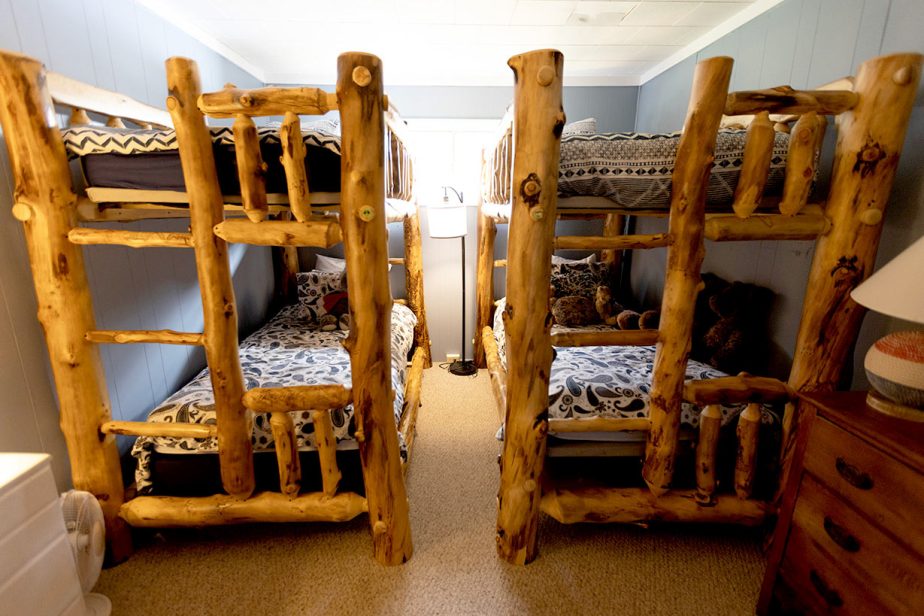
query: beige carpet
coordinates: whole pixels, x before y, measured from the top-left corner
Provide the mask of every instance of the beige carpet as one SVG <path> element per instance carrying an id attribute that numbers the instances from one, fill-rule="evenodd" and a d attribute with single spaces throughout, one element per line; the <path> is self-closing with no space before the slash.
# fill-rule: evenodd
<path id="1" fill-rule="evenodd" d="M 546 518 L 540 528 L 540 557 L 528 567 L 511 567 L 495 557 L 494 534 L 497 475 L 496 412 L 486 372 L 472 378 L 456 377 L 435 368 L 425 373 L 418 439 L 408 479 L 415 555 L 404 567 L 384 568 L 372 561 L 366 519 L 338 525 L 260 525 L 189 531 L 166 531 L 148 538 L 129 561 L 103 572 L 97 590 L 112 598 L 115 616 L 135 614 L 503 614 L 742 615 L 753 613 L 764 565 L 758 533 L 737 529 L 664 526 L 650 529 L 613 525 L 562 526 Z"/>

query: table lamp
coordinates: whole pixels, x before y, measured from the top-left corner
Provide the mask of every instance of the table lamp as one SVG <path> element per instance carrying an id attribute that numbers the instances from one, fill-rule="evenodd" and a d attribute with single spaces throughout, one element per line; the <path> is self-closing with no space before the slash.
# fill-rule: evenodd
<path id="1" fill-rule="evenodd" d="M 866 404 L 875 410 L 915 421 L 924 421 L 924 330 L 893 332 L 880 339 L 869 349 L 864 361 L 864 367 L 871 385 Z M 924 324 L 924 238 L 923 236 L 852 291 L 851 296 L 857 303 L 877 312 L 915 323 Z"/>
<path id="2" fill-rule="evenodd" d="M 465 331 L 465 289 L 466 285 L 465 274 L 466 257 L 465 246 L 465 237 L 467 233 L 467 216 L 462 194 L 449 186 L 443 186 L 444 194 L 442 204 L 428 208 L 429 232 L 431 238 L 461 238 L 462 274 L 462 342 L 460 353 L 460 359 L 450 363 L 449 372 L 455 375 L 467 376 L 477 373 L 477 368 L 473 361 L 465 359 L 466 338 Z M 450 204 L 447 190 L 451 190 L 459 200 L 459 205 Z"/>

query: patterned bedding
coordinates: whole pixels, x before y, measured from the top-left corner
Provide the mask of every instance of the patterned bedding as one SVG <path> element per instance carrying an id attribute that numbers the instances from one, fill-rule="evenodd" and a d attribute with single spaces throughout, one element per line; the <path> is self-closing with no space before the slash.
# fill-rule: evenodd
<path id="1" fill-rule="evenodd" d="M 549 391 L 549 418 L 588 418 L 592 417 L 639 418 L 648 417 L 650 386 L 655 353 L 655 346 L 588 346 L 584 347 L 556 347 L 556 355 L 551 368 Z M 692 360 L 687 363 L 686 379 L 709 379 L 723 377 L 728 375 L 706 364 Z M 506 303 L 502 299 L 495 314 L 493 330 L 502 363 L 506 368 L 505 336 L 502 315 Z M 681 424 L 691 428 L 698 427 L 700 408 L 683 401 L 681 413 Z M 722 426 L 730 424 L 747 405 L 721 405 Z M 582 328 L 569 328 L 553 327 L 553 333 L 568 331 L 606 330 L 611 328 L 605 325 L 593 325 Z M 762 422 L 768 424 L 778 423 L 778 419 L 772 411 L 764 407 Z"/>
<path id="2" fill-rule="evenodd" d="M 670 206 L 671 180 L 681 132 L 661 134 L 631 133 L 605 133 L 564 137 L 561 141 L 558 191 L 560 197 L 603 197 L 621 209 L 666 210 Z M 717 135 L 715 159 L 707 190 L 707 206 L 718 207 L 732 203 L 743 160 L 746 130 L 722 129 Z M 782 190 L 789 139 L 788 133 L 776 132 L 768 179 L 765 189 L 766 194 L 779 194 Z M 509 219 L 510 205 L 487 204 L 483 207 L 486 214 L 504 220 Z M 563 201 L 559 206 L 565 210 L 569 204 Z M 575 203 L 573 207 L 588 207 L 584 204 Z"/>
<path id="3" fill-rule="evenodd" d="M 316 324 L 310 322 L 305 308 L 300 303 L 284 308 L 264 326 L 240 343 L 240 355 L 246 388 L 320 384 L 329 383 L 351 386 L 350 354 L 340 345 L 348 333 L 343 331 L 321 332 Z M 215 423 L 214 401 L 208 367 L 149 414 L 148 421 L 166 422 Z M 217 453 L 217 438 L 200 439 L 163 437 L 138 437 L 132 449 L 132 454 L 137 459 L 136 482 L 140 493 L 150 492 L 152 487 L 151 452 L 175 454 Z M 413 334 L 416 318 L 411 310 L 397 303 L 392 309 L 392 386 L 395 392 L 394 411 L 396 423 L 400 420 L 404 399 L 407 358 L 413 343 Z M 330 412 L 339 449 L 355 448 L 353 437 L 355 430 L 352 406 Z M 254 413 L 253 447 L 255 451 L 273 450 L 273 440 L 268 414 Z M 311 450 L 316 448 L 310 412 L 293 414 L 299 450 Z M 407 452 L 402 440 L 401 453 L 404 458 Z"/>

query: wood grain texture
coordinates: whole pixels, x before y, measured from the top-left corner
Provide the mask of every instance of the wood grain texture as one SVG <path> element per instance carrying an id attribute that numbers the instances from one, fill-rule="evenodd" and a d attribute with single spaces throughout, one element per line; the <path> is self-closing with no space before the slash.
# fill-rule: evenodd
<path id="1" fill-rule="evenodd" d="M 268 212 L 265 181 L 266 165 L 262 159 L 259 140 L 256 127 L 252 119 L 244 114 L 238 114 L 233 124 L 234 146 L 243 208 L 248 218 L 253 222 L 262 222 L 266 217 Z"/>
<path id="2" fill-rule="evenodd" d="M 373 55 L 346 52 L 338 57 L 337 93 L 343 132 L 341 166 L 342 196 L 341 217 L 347 269 L 350 273 L 350 295 L 351 330 L 346 342 L 351 358 L 353 401 L 372 535 L 374 556 L 381 564 L 396 565 L 407 561 L 413 555 L 408 506 L 392 405 L 390 335 L 392 300 L 388 283 L 384 188 L 384 128 L 381 60 Z M 367 73 L 368 79 L 353 76 Z"/>
<path id="3" fill-rule="evenodd" d="M 220 191 L 210 135 L 203 116 L 195 104 L 201 90 L 197 66 L 194 61 L 184 58 L 174 57 L 167 60 L 166 67 L 169 95 L 167 105 L 175 126 L 181 162 L 189 196 L 191 227 L 195 248 L 196 264 L 204 316 L 205 349 L 215 401 L 222 483 L 228 494 L 241 498 L 249 496 L 254 489 L 252 438 L 252 415 L 242 404 L 244 389 L 238 347 L 237 312 L 226 242 L 213 233 L 213 228 L 224 220 L 223 199 Z"/>
<path id="4" fill-rule="evenodd" d="M 660 335 L 653 368 L 650 412 L 651 428 L 648 437 L 642 474 L 650 490 L 656 495 L 664 494 L 670 488 L 679 433 L 682 391 L 693 326 L 693 312 L 701 281 L 700 270 L 704 256 L 704 228 L 706 188 L 714 157 L 715 141 L 732 67 L 731 58 L 719 57 L 699 62 L 696 68 L 686 121 L 678 148 L 672 180 L 671 212 L 669 222 L 669 233 L 673 239 L 668 251 L 660 324 Z"/>
<path id="5" fill-rule="evenodd" d="M 169 232 L 131 231 L 107 229 L 77 227 L 72 229 L 66 236 L 71 243 L 82 245 L 120 245 L 133 248 L 164 247 L 189 248 L 193 246 L 193 239 L 190 233 Z"/>
<path id="6" fill-rule="evenodd" d="M 330 384 L 295 386 L 267 388 L 254 388 L 247 391 L 241 399 L 244 406 L 256 412 L 267 412 L 272 413 L 307 410 L 326 410 L 344 407 L 352 400 L 352 391 L 342 385 Z"/>
<path id="7" fill-rule="evenodd" d="M 17 54 L 0 51 L 0 91 L 5 93 L 0 115 L 14 183 L 14 202 L 27 204 L 33 213 L 23 224 L 38 306 L 38 318 L 43 327 L 58 398 L 61 427 L 67 446 L 74 488 L 93 493 L 101 503 L 106 524 L 107 554 L 112 562 L 124 560 L 131 553 L 131 538 L 118 513 L 124 498 L 122 479 L 115 437 L 100 438 L 99 426 L 112 418 L 98 348 L 84 338 L 85 332 L 96 329 L 82 249 L 67 239 L 68 234 L 76 225 L 76 196 L 72 189 L 70 170 L 61 136 L 54 122 L 55 114 L 43 67 L 39 62 Z"/>
<path id="8" fill-rule="evenodd" d="M 513 184 L 512 212 L 509 230 L 507 279 L 507 303 L 504 315 L 507 343 L 507 388 L 505 438 L 501 461 L 496 542 L 499 556 L 512 564 L 526 564 L 537 556 L 537 530 L 541 492 L 539 488 L 546 448 L 549 374 L 552 358 L 550 331 L 552 321 L 549 303 L 548 283 L 551 267 L 552 241 L 556 218 L 560 136 L 565 120 L 562 104 L 563 55 L 556 50 L 540 50 L 512 57 L 508 63 L 515 74 L 513 140 L 515 149 L 512 172 Z"/>
<path id="9" fill-rule="evenodd" d="M 281 116 L 291 112 L 297 115 L 322 115 L 337 108 L 337 99 L 335 94 L 326 92 L 318 88 L 304 87 L 293 88 L 271 87 L 243 90 L 233 87 L 227 87 L 219 91 L 202 94 L 198 101 L 199 109 L 210 116 L 220 118 L 228 118 L 243 114 L 250 116 Z"/>
<path id="10" fill-rule="evenodd" d="M 161 422 L 108 421 L 103 423 L 99 431 L 104 434 L 159 437 L 190 438 L 208 438 L 217 436 L 218 432 L 216 424 L 206 424 L 173 422 L 169 423 Z"/>
<path id="11" fill-rule="evenodd" d="M 306 147 L 303 140 L 299 116 L 291 111 L 286 111 L 279 132 L 282 151 L 281 161 L 285 171 L 290 208 L 297 221 L 304 222 L 310 219 L 311 215 L 310 200 L 308 180 L 305 165 Z"/>
<path id="12" fill-rule="evenodd" d="M 255 224 L 247 219 L 228 219 L 214 226 L 215 235 L 230 243 L 243 243 L 270 246 L 300 246 L 328 248 L 338 243 L 341 239 L 340 225 L 336 219 L 292 221 L 274 220 Z"/>
<path id="13" fill-rule="evenodd" d="M 497 227 L 493 219 L 483 213 L 482 208 L 478 207 L 477 232 L 478 250 L 476 268 L 476 321 L 474 351 L 474 360 L 479 369 L 487 366 L 483 337 L 480 333 L 487 327 L 491 326 L 493 315 L 494 287 L 494 268 L 498 266 L 494 258 Z"/>
<path id="14" fill-rule="evenodd" d="M 423 356 L 424 368 L 432 367 L 431 346 L 425 304 L 422 241 L 420 226 L 419 213 L 404 218 L 404 231 L 405 255 L 402 262 L 405 267 L 405 280 L 408 306 L 414 313 L 417 318 L 414 331 L 414 337 L 417 348 L 423 350 Z"/>
<path id="15" fill-rule="evenodd" d="M 769 172 L 775 138 L 775 132 L 767 112 L 759 112 L 748 127 L 742 166 L 735 192 L 733 208 L 736 216 L 742 218 L 747 218 L 758 206 L 763 195 Z"/>
<path id="16" fill-rule="evenodd" d="M 849 90 L 825 90 L 805 91 L 795 90 L 788 86 L 752 91 L 739 91 L 728 94 L 723 114 L 730 116 L 754 114 L 765 111 L 777 114 L 804 114 L 813 113 L 829 115 L 837 115 L 854 108 L 859 100 L 857 94 Z"/>
<path id="17" fill-rule="evenodd" d="M 698 433 L 698 441 L 696 449 L 695 471 L 696 477 L 696 501 L 702 504 L 713 504 L 717 485 L 717 455 L 722 416 L 720 408 L 714 404 L 707 404 L 701 412 Z"/>

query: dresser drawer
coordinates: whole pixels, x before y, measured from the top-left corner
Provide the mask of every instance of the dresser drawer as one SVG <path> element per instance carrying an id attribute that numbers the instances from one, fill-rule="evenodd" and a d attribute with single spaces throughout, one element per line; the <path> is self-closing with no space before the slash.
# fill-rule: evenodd
<path id="1" fill-rule="evenodd" d="M 920 513 L 924 508 L 924 479 L 910 468 L 892 458 L 850 433 L 819 417 L 813 424 L 804 462 L 805 468 L 842 499 L 884 528 L 888 529 L 896 536 L 907 542 L 914 552 L 924 555 L 924 534 L 920 530 Z"/>
<path id="2" fill-rule="evenodd" d="M 924 560 L 867 520 L 849 505 L 840 500 L 807 474 L 803 479 L 793 517 L 793 530 L 805 535 L 821 553 L 824 560 L 837 562 L 839 566 L 868 586 L 871 594 L 885 605 L 895 602 L 897 597 L 901 603 L 893 605 L 893 609 L 900 609 L 900 605 L 916 606 L 912 613 L 924 613 Z"/>
<path id="3" fill-rule="evenodd" d="M 889 597 L 887 604 L 877 593 L 871 582 L 863 579 L 859 572 L 854 576 L 820 549 L 806 532 L 797 525 L 793 525 L 784 557 L 779 570 L 779 575 L 794 592 L 808 614 L 828 614 L 868 616 L 906 615 L 910 613 L 900 596 Z"/>

